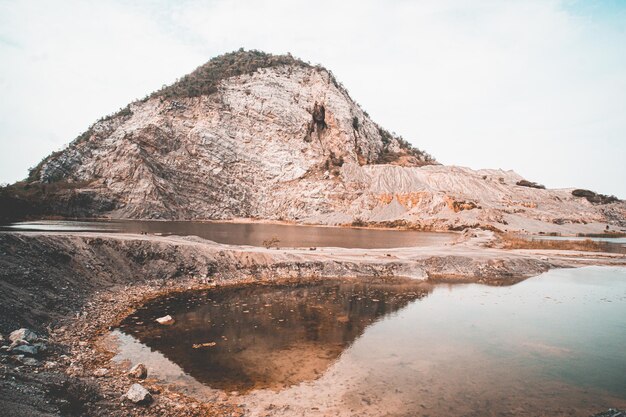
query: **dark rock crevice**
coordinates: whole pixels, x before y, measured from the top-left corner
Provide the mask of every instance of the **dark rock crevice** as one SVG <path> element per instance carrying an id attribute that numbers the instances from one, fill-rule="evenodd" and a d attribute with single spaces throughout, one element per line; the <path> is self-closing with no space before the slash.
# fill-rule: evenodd
<path id="1" fill-rule="evenodd" d="M 317 129 L 318 133 L 322 131 L 328 127 L 325 121 L 326 110 L 324 104 L 319 104 L 315 102 L 312 114 L 313 121 Z"/>

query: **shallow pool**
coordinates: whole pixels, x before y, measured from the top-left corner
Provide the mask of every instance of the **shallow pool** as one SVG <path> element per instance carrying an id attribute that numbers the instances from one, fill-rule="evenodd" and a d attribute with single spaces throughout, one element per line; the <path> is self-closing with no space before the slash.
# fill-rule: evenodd
<path id="1" fill-rule="evenodd" d="M 626 407 L 626 268 L 591 268 L 554 270 L 511 286 L 493 287 L 478 284 L 428 285 L 409 281 L 333 280 L 321 283 L 224 289 L 211 292 L 177 295 L 151 302 L 126 319 L 114 335 L 120 343 L 116 360 L 147 363 L 151 375 L 189 394 L 212 401 L 227 392 L 231 402 L 243 405 L 250 415 L 471 415 L 587 415 L 615 407 Z M 154 319 L 169 313 L 176 321 L 171 327 L 157 324 Z"/>

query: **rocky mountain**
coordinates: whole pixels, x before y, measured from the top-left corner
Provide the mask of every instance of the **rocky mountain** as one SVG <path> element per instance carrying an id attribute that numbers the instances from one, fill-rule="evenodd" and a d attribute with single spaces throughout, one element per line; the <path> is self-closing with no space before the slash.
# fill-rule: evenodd
<path id="1" fill-rule="evenodd" d="M 503 230 L 599 232 L 609 225 L 613 229 L 626 228 L 626 203 L 584 190 L 547 190 L 510 171 L 469 169 L 438 164 L 433 158 L 373 122 L 329 71 L 291 57 L 242 50 L 216 57 L 179 81 L 127 106 L 116 114 L 102 119 L 62 151 L 52 154 L 32 170 L 28 180 L 3 191 L 13 206 L 24 207 L 39 202 L 39 214 L 152 219 L 216 219 L 249 218 L 293 221 L 302 223 L 407 225 L 433 229 L 460 229 L 472 226 L 494 227 Z"/>

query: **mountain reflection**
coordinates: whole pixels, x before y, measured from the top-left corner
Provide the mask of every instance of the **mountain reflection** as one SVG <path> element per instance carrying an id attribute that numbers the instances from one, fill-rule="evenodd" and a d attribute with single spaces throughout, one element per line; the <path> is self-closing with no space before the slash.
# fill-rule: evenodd
<path id="1" fill-rule="evenodd" d="M 198 381 L 213 388 L 242 391 L 266 388 L 278 390 L 301 382 L 317 379 L 335 361 L 344 350 L 362 334 L 368 325 L 426 295 L 430 289 L 425 284 L 408 280 L 362 280 L 329 280 L 306 283 L 271 285 L 250 285 L 174 295 L 152 301 L 124 320 L 120 327 L 123 332 L 132 335 L 148 347 L 161 353 Z M 172 326 L 160 326 L 154 319 L 169 314 L 176 320 Z"/>

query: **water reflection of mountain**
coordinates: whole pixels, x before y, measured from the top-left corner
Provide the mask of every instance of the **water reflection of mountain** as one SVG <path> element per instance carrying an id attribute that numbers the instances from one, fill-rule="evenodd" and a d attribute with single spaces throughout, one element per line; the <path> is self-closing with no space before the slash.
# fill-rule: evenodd
<path id="1" fill-rule="evenodd" d="M 366 328 L 378 319 L 402 308 L 412 301 L 424 297 L 430 288 L 418 282 L 400 280 L 386 281 L 378 280 L 336 280 L 302 284 L 287 284 L 275 286 L 253 286 L 218 289 L 208 292 L 171 296 L 151 302 L 123 322 L 123 331 L 136 337 L 147 346 L 160 352 L 197 380 L 215 388 L 245 391 L 258 388 L 278 389 L 319 377 Z M 156 317 L 171 314 L 177 320 L 173 326 L 162 326 L 155 323 Z"/>

